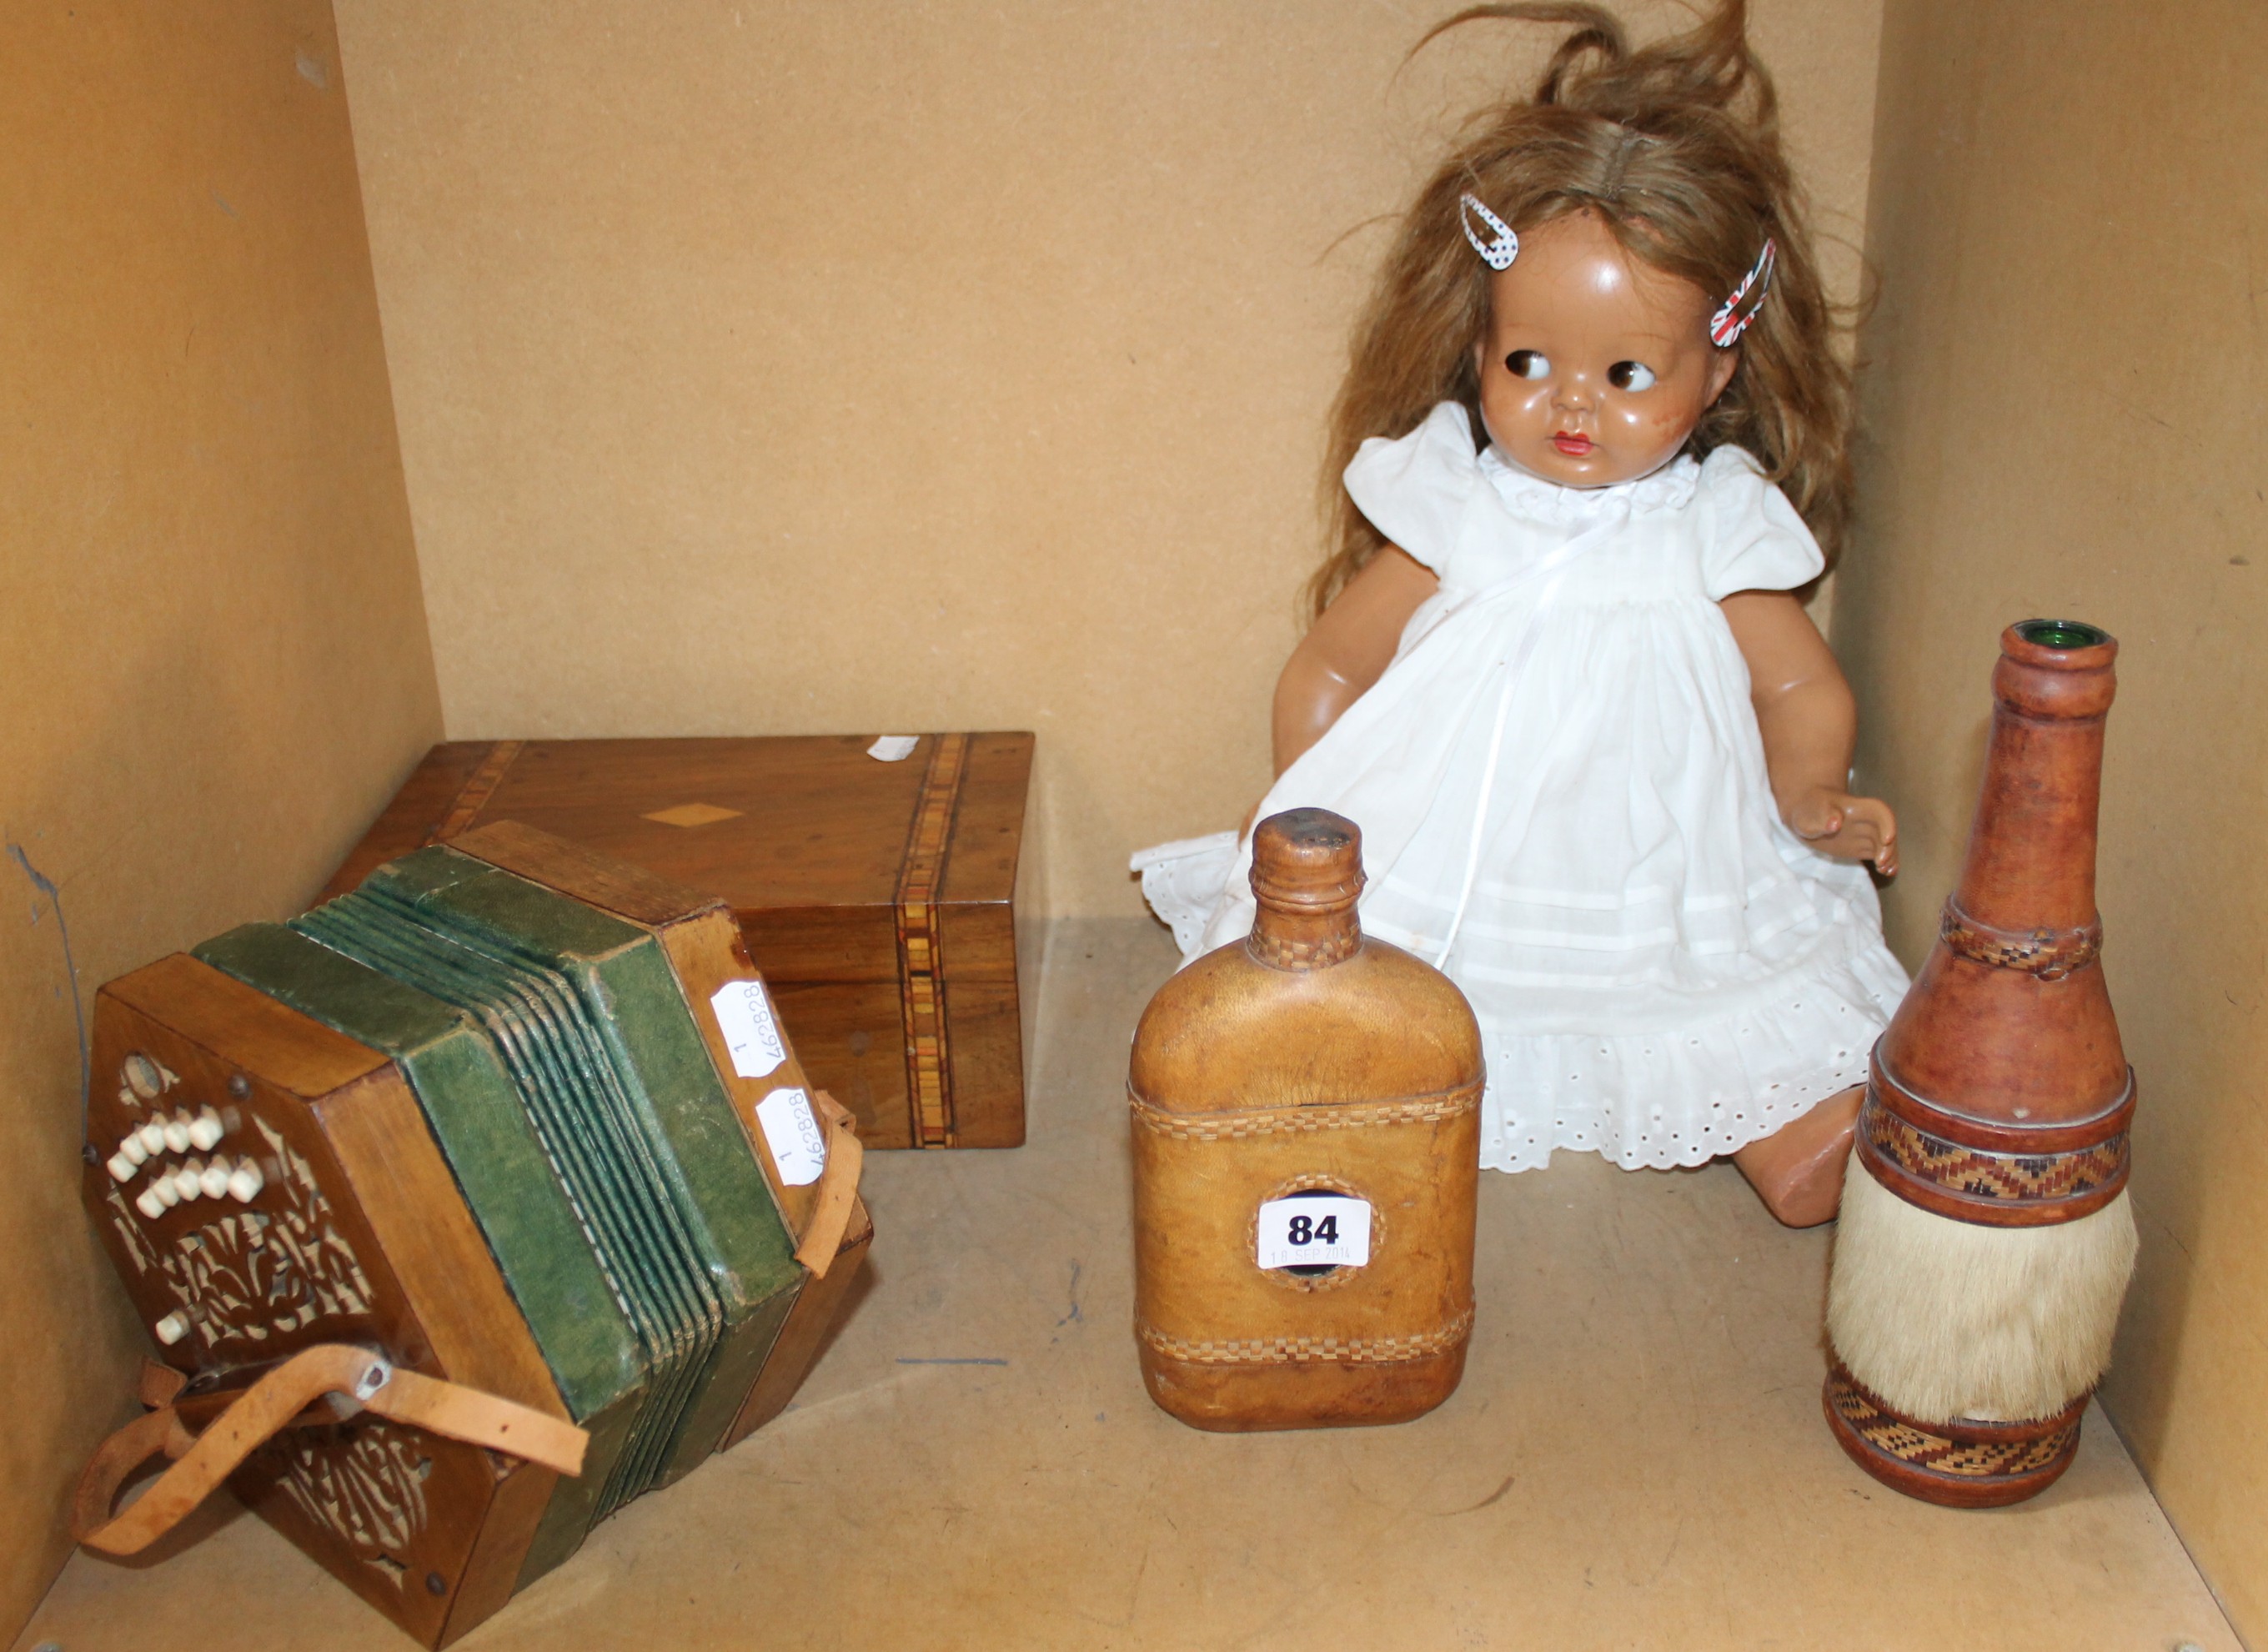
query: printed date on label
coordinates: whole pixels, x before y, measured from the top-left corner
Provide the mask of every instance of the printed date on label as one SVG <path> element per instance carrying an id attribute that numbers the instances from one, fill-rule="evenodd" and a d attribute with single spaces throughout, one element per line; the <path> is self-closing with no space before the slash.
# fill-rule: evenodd
<path id="1" fill-rule="evenodd" d="M 1262 1268 L 1328 1269 L 1335 1266 L 1365 1266 L 1370 1259 L 1372 1207 L 1368 1200 L 1329 1191 L 1295 1194 L 1262 1203 L 1257 1223 L 1257 1262 Z"/>

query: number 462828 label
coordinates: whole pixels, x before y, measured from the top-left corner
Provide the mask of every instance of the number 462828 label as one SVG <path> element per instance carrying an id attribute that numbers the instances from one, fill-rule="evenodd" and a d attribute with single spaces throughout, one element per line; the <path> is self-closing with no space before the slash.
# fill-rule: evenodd
<path id="1" fill-rule="evenodd" d="M 1369 1262 L 1372 1209 L 1368 1200 L 1336 1194 L 1292 1196 L 1263 1202 L 1258 1211 L 1257 1261 L 1263 1269 L 1298 1266 L 1363 1266 Z"/>
<path id="2" fill-rule="evenodd" d="M 710 999 L 738 1076 L 746 1080 L 767 1077 L 786 1060 L 785 1047 L 761 982 L 738 979 L 725 984 Z"/>

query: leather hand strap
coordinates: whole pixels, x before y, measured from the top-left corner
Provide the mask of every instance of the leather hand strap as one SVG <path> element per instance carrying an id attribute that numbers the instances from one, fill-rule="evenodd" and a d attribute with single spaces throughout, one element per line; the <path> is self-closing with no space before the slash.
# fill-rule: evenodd
<path id="1" fill-rule="evenodd" d="M 176 1403 L 183 1379 L 165 1367 L 145 1366 L 141 1393 L 156 1409 L 112 1434 L 99 1447 L 78 1482 L 71 1509 L 71 1532 L 79 1542 L 112 1554 L 129 1554 L 146 1547 L 194 1510 L 253 1450 L 286 1427 L 337 1420 L 358 1409 L 578 1476 L 588 1436 L 583 1429 L 511 1401 L 395 1367 L 366 1349 L 325 1343 L 288 1358 L 238 1397 L 199 1434 L 189 1434 Z M 113 1516 L 111 1507 L 120 1487 L 136 1468 L 159 1451 L 176 1460 L 129 1508 Z M 347 1400 L 344 1412 L 328 1406 L 308 1413 L 310 1403 L 329 1393 Z"/>
<path id="2" fill-rule="evenodd" d="M 823 1278 L 840 1250 L 854 1210 L 863 1164 L 863 1146 L 857 1136 L 852 1116 L 825 1090 L 814 1091 L 816 1109 L 828 1136 L 826 1161 L 817 1184 L 815 1203 L 794 1256 L 815 1277 Z"/>

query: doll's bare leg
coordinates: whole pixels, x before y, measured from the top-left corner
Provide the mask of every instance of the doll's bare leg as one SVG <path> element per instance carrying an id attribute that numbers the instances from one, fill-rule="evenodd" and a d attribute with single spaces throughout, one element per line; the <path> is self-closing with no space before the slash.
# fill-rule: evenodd
<path id="1" fill-rule="evenodd" d="M 1778 1130 L 1734 1153 L 1734 1161 L 1767 1208 L 1781 1223 L 1800 1229 L 1822 1223 L 1835 1217 L 1864 1087 L 1854 1087 L 1827 1098 Z"/>

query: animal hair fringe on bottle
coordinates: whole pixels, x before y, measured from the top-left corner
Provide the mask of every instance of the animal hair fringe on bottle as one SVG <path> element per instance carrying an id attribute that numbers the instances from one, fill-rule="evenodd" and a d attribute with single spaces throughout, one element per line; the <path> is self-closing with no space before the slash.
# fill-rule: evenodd
<path id="1" fill-rule="evenodd" d="M 2058 1227 L 1997 1228 L 1962 1223 L 1917 1208 L 1885 1190 L 1855 1157 L 1846 1173 L 1830 1289 L 1828 1324 L 1830 1344 L 1855 1379 L 1908 1416 L 1938 1425 L 1962 1420 L 2012 1421 L 2051 1415 L 2092 1390 L 2110 1363 L 2112 1339 L 2139 1243 L 2132 1212 L 2124 1191 L 2104 1209 Z"/>
<path id="2" fill-rule="evenodd" d="M 1697 458 L 1729 443 L 1746 448 L 1794 504 L 1832 565 L 1851 508 L 1851 368 L 1837 341 L 1845 323 L 1826 296 L 1812 249 L 1807 208 L 1781 146 L 1773 82 L 1746 40 L 1746 0 L 1727 0 L 1690 32 L 1635 48 L 1612 13 L 1589 4 L 1501 4 L 1469 6 L 1431 29 L 1411 53 L 1463 25 L 1487 19 L 1569 26 L 1532 92 L 1477 113 L 1405 216 L 1354 329 L 1349 369 L 1331 412 L 1320 490 L 1329 527 L 1328 556 L 1307 587 L 1317 616 L 1385 542 L 1345 492 L 1340 478 L 1365 438 L 1405 436 L 1442 400 L 1462 402 L 1480 431 L 1476 344 L 1487 323 L 1491 272 L 1468 243 L 1460 203 L 1469 194 L 1519 234 L 1571 213 L 1594 212 L 1631 256 L 1717 296 L 1734 292 L 1768 241 L 1778 245 L 1769 297 L 1740 341 L 1741 363 L 1728 387 L 1695 430 L 1688 448 Z"/>

